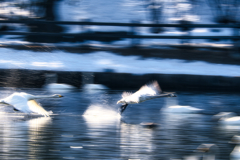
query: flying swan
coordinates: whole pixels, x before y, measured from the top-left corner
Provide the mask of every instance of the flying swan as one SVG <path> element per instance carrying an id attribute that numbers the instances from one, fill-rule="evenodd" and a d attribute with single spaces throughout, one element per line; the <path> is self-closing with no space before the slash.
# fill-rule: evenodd
<path id="1" fill-rule="evenodd" d="M 59 98 L 64 96 L 56 94 L 48 96 L 41 95 L 37 96 L 29 94 L 22 92 L 16 92 L 11 95 L 5 98 L 0 100 L 0 104 L 12 105 L 15 111 L 21 111 L 25 113 L 36 113 L 46 116 L 44 117 L 49 117 L 49 115 L 47 111 L 37 103 L 34 99 L 49 98 Z"/>
<path id="2" fill-rule="evenodd" d="M 153 83 L 142 86 L 138 91 L 133 94 L 128 92 L 123 92 L 122 97 L 122 99 L 117 102 L 117 104 L 121 103 L 123 104 L 120 108 L 120 114 L 122 114 L 124 110 L 125 110 L 129 103 L 130 104 L 134 104 L 143 102 L 147 100 L 156 99 L 154 98 L 169 97 L 176 97 L 175 93 L 173 92 L 162 92 L 162 91 L 157 81 L 154 81 Z"/>

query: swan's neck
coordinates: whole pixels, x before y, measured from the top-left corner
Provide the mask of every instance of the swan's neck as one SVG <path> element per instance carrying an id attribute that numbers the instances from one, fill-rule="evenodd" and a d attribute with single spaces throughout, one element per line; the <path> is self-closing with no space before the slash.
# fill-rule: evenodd
<path id="1" fill-rule="evenodd" d="M 48 95 L 39 95 L 37 96 L 33 96 L 32 100 L 33 99 L 37 99 L 50 98 L 56 98 L 56 96 L 50 95 L 46 96 Z"/>
<path id="2" fill-rule="evenodd" d="M 161 97 L 169 97 L 170 94 L 168 93 L 164 93 L 159 95 Z"/>

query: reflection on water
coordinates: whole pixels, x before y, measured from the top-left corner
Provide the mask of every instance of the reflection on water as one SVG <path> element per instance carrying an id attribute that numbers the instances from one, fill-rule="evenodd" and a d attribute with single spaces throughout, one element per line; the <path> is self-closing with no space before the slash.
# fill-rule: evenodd
<path id="1" fill-rule="evenodd" d="M 42 152 L 42 149 L 37 146 L 42 146 L 38 143 L 43 139 L 43 133 L 46 129 L 46 128 L 51 122 L 51 118 L 44 117 L 36 118 L 29 119 L 29 116 L 27 119 L 25 114 L 20 114 L 16 115 L 10 114 L 1 114 L 0 122 L 1 134 L 1 143 L 0 141 L 2 148 L 1 158 L 2 160 L 5 156 L 9 156 L 13 159 L 17 159 L 19 158 L 18 154 L 21 153 L 25 153 L 19 157 L 39 158 L 38 157 L 38 152 Z"/>
<path id="2" fill-rule="evenodd" d="M 28 125 L 28 141 L 29 139 L 27 146 L 29 146 L 29 158 L 38 159 L 38 155 L 43 151 L 41 150 L 45 148 L 45 146 L 40 144 L 38 143 L 42 141 L 48 137 L 44 137 L 44 131 L 45 131 L 47 126 L 51 124 L 51 118 L 47 117 L 40 117 L 42 118 L 37 118 L 26 121 L 27 124 L 25 125 Z"/>
<path id="3" fill-rule="evenodd" d="M 168 98 L 156 99 L 142 103 L 128 106 L 127 110 L 120 116 L 117 111 L 119 106 L 116 103 L 121 96 L 122 91 L 110 91 L 112 90 L 91 93 L 77 90 L 63 93 L 64 97 L 58 101 L 45 99 L 38 101 L 49 111 L 50 109 L 53 113 L 50 118 L 33 115 L 28 115 L 23 113 L 13 112 L 11 107 L 6 107 L 0 106 L 0 145 L 2 146 L 0 150 L 0 159 L 105 159 L 181 159 L 188 157 L 193 157 L 197 158 L 200 154 L 197 154 L 196 149 L 202 144 L 215 144 L 218 148 L 217 159 L 229 159 L 231 153 L 236 145 L 229 142 L 234 135 L 238 135 L 240 130 L 239 125 L 223 125 L 214 120 L 213 116 L 220 112 L 232 112 L 239 116 L 238 106 L 239 95 L 232 93 L 204 93 L 180 92 L 176 98 Z M 198 108 L 204 110 L 204 112 L 198 113 L 184 113 L 179 114 L 163 112 L 162 108 L 172 107 L 170 106 L 189 106 Z M 21 90 L 31 94 L 49 94 L 44 90 L 31 90 Z M 15 91 L 6 89 L 1 91 L 0 98 Z M 142 125 L 150 123 L 159 124 L 153 128 Z M 202 151 L 201 154 L 207 155 Z"/>
<path id="4" fill-rule="evenodd" d="M 155 147 L 153 136 L 154 132 L 152 129 L 148 129 L 144 128 L 139 125 L 132 125 L 123 123 L 121 124 L 120 133 L 120 145 L 121 157 L 125 158 L 136 159 L 151 159 L 155 158 L 151 156 L 153 151 L 156 149 L 156 145 Z"/>

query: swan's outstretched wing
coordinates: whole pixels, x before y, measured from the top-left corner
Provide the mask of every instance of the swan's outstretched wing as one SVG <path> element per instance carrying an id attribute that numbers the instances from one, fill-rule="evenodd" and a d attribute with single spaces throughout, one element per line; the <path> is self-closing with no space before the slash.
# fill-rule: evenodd
<path id="1" fill-rule="evenodd" d="M 122 98 L 125 98 L 132 95 L 132 93 L 130 92 L 123 92 L 122 94 Z"/>
<path id="2" fill-rule="evenodd" d="M 23 95 L 22 97 L 20 93 L 15 93 L 6 98 L 1 101 L 5 102 L 7 104 L 11 105 L 16 109 L 25 113 L 31 113 L 31 110 L 29 108 L 27 103 L 28 101 Z"/>
<path id="3" fill-rule="evenodd" d="M 133 94 L 140 95 L 146 95 L 150 96 L 149 95 L 153 96 L 158 95 L 162 93 L 162 91 L 160 87 L 161 86 L 159 86 L 157 81 L 154 81 L 154 82 L 143 86 L 136 92 Z"/>
<path id="4" fill-rule="evenodd" d="M 40 114 L 48 117 L 49 116 L 47 111 L 45 110 L 39 105 L 37 103 L 35 100 L 31 100 L 27 101 L 29 100 L 24 96 L 21 95 L 23 94 L 14 94 L 4 99 L 4 103 L 5 102 L 11 105 L 16 109 L 22 112 L 27 113 L 38 113 Z"/>
<path id="5" fill-rule="evenodd" d="M 49 115 L 47 111 L 42 107 L 34 100 L 29 100 L 27 103 L 29 108 L 32 112 L 40 114 L 46 116 L 44 117 L 49 117 Z"/>

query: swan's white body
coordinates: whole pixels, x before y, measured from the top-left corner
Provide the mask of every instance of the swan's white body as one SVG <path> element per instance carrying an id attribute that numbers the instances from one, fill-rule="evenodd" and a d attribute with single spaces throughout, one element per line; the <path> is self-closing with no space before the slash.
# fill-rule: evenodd
<path id="1" fill-rule="evenodd" d="M 7 104 L 7 105 L 11 105 L 16 109 L 25 113 L 36 113 L 46 116 L 44 117 L 49 117 L 49 115 L 47 111 L 37 103 L 34 99 L 47 98 L 58 98 L 62 97 L 61 95 L 43 96 L 36 96 L 22 92 L 16 92 L 11 95 L 5 98 L 0 100 L 0 103 Z"/>
<path id="2" fill-rule="evenodd" d="M 138 91 L 133 94 L 128 92 L 123 92 L 122 97 L 123 98 L 116 103 L 119 104 L 117 103 L 129 104 L 134 104 L 143 102 L 149 100 L 157 98 L 166 97 L 173 97 L 177 96 L 173 93 L 163 93 L 158 84 L 156 80 L 155 82 L 151 83 L 152 84 L 142 86 Z"/>
<path id="3" fill-rule="evenodd" d="M 128 104 L 132 104 L 141 103 L 145 101 L 157 98 L 166 97 L 175 97 L 177 96 L 173 93 L 163 93 L 158 84 L 157 81 L 154 81 L 153 83 L 146 85 L 142 86 L 138 91 L 133 94 L 128 92 L 123 92 L 122 97 L 122 99 L 117 102 L 117 104 L 121 103 L 123 104 L 120 108 L 120 114 L 122 114 L 124 110 L 125 110 L 128 105 Z"/>
<path id="4" fill-rule="evenodd" d="M 189 114 L 198 113 L 203 110 L 201 109 L 189 106 L 183 106 L 177 105 L 175 106 L 170 106 L 162 109 L 163 112 L 166 113 L 170 113 L 185 114 Z"/>

